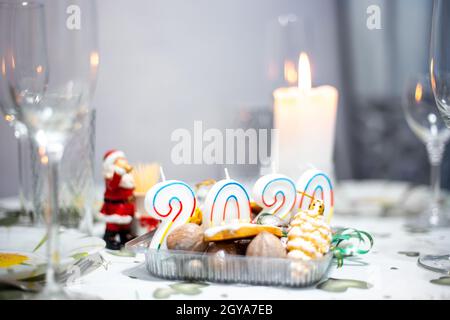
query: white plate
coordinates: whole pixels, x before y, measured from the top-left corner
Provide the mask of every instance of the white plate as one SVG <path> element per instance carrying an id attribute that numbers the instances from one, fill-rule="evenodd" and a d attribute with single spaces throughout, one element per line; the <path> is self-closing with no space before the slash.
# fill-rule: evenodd
<path id="1" fill-rule="evenodd" d="M 341 181 L 336 187 L 335 197 L 336 201 L 335 209 L 337 214 L 359 214 L 375 216 L 382 215 L 388 209 L 394 208 L 403 204 L 410 191 L 410 185 L 407 183 L 382 180 L 370 180 L 354 181 Z"/>
<path id="2" fill-rule="evenodd" d="M 430 187 L 425 185 L 414 186 L 405 182 L 401 182 L 382 180 L 366 180 L 356 181 L 348 180 L 340 182 L 336 187 L 335 198 L 335 209 L 337 214 L 348 214 L 352 215 L 359 214 L 369 216 L 383 216 L 387 215 L 391 216 L 400 215 L 414 215 L 419 213 L 427 208 L 431 200 Z M 445 190 L 441 190 L 441 195 L 443 208 L 450 208 L 450 193 Z"/>
<path id="3" fill-rule="evenodd" d="M 46 261 L 46 242 L 45 244 L 46 229 L 42 228 L 35 228 L 29 227 L 15 226 L 13 227 L 0 227 L 0 254 L 16 254 L 24 256 L 28 259 L 22 263 L 10 266 L 0 265 L 0 279 L 10 279 L 21 280 L 36 277 L 45 273 Z M 60 272 L 64 271 L 71 265 L 83 257 L 97 253 L 105 247 L 105 243 L 101 238 L 87 236 L 75 230 L 62 230 L 59 235 L 60 251 Z"/>
<path id="4" fill-rule="evenodd" d="M 10 197 L 8 198 L 1 198 L 0 201 L 0 208 L 1 210 L 10 211 L 16 211 L 20 210 L 20 202 L 18 198 L 19 197 Z"/>

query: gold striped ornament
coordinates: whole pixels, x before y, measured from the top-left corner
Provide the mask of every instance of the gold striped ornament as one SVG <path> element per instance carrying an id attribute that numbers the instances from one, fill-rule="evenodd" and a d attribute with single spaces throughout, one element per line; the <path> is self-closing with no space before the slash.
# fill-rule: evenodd
<path id="1" fill-rule="evenodd" d="M 295 259 L 308 260 L 320 258 L 329 251 L 332 238 L 332 232 L 330 227 L 322 214 L 323 202 L 316 198 L 308 210 L 301 210 L 292 218 L 288 231 L 288 239 L 287 243 L 288 257 Z"/>

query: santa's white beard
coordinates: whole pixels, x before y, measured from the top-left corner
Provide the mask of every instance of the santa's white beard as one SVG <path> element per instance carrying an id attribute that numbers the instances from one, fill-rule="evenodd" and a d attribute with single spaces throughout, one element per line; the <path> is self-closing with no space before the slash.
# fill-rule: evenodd
<path id="1" fill-rule="evenodd" d="M 135 186 L 134 179 L 132 175 L 128 173 L 126 173 L 121 176 L 121 180 L 119 184 L 120 187 L 128 189 L 133 189 Z M 111 165 L 113 166 L 105 167 L 104 170 L 103 175 L 105 179 L 112 179 L 113 176 L 115 171 L 116 165 Z"/>

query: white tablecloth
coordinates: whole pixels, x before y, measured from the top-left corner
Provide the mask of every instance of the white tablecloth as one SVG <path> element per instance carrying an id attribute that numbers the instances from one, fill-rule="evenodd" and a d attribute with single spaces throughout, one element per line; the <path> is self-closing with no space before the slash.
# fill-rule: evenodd
<path id="1" fill-rule="evenodd" d="M 325 278 L 348 279 L 365 281 L 371 285 L 369 289 L 350 288 L 344 292 L 330 292 L 313 287 L 300 289 L 276 287 L 262 287 L 239 284 L 228 285 L 211 283 L 207 286 L 202 288 L 200 293 L 195 295 L 176 294 L 169 297 L 169 299 L 284 299 L 450 299 L 450 286 L 434 284 L 429 281 L 444 276 L 418 267 L 417 257 L 411 257 L 398 252 L 420 252 L 420 254 L 438 254 L 450 253 L 450 229 L 443 229 L 426 233 L 409 233 L 403 228 L 404 218 L 356 217 L 336 217 L 333 221 L 334 226 L 352 227 L 370 232 L 374 237 L 375 243 L 371 252 L 356 259 L 347 259 L 343 267 L 338 269 L 334 264 Z M 102 255 L 106 262 L 104 266 L 78 279 L 67 287 L 69 291 L 97 296 L 104 299 L 154 299 L 154 291 L 159 288 L 168 288 L 175 281 L 167 281 L 153 277 L 147 273 L 143 256 L 129 257 L 119 257 L 104 251 Z"/>

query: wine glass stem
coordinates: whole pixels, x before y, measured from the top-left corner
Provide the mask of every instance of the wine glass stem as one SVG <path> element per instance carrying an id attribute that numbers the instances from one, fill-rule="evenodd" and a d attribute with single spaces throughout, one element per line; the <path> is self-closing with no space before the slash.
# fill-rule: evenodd
<path id="1" fill-rule="evenodd" d="M 437 212 L 439 209 L 440 189 L 440 179 L 441 181 L 440 172 L 441 165 L 440 163 L 438 164 L 431 164 L 431 180 L 432 200 L 432 209 L 433 213 Z"/>
<path id="2" fill-rule="evenodd" d="M 27 134 L 16 124 L 14 133 L 17 140 L 18 146 L 18 190 L 19 194 L 20 210 L 22 214 L 28 214 L 28 206 L 27 199 L 25 191 L 26 186 L 25 177 L 25 169 L 26 171 L 25 164 L 26 166 L 25 160 L 24 153 L 26 145 Z"/>
<path id="3" fill-rule="evenodd" d="M 443 144 L 434 142 L 427 144 L 427 148 L 431 169 L 430 180 L 432 197 L 431 202 L 431 210 L 432 216 L 438 217 L 439 213 L 440 205 L 439 206 L 440 195 L 441 173 L 441 164 L 444 150 L 445 146 Z"/>
<path id="4" fill-rule="evenodd" d="M 57 155 L 49 155 L 48 162 L 48 180 L 49 194 L 47 216 L 47 260 L 48 262 L 46 276 L 46 287 L 47 291 L 58 291 L 60 287 L 57 283 L 56 275 L 59 265 L 60 256 L 59 245 L 59 227 L 58 192 L 58 182 L 60 159 L 61 157 Z"/>

